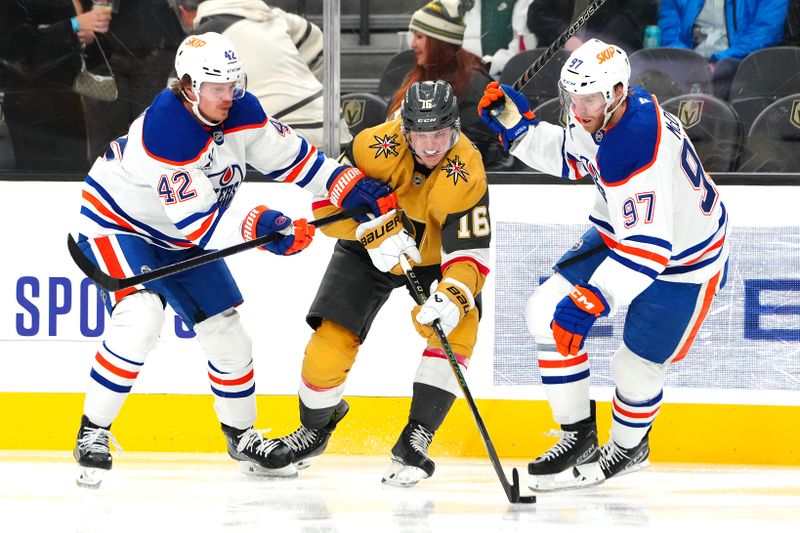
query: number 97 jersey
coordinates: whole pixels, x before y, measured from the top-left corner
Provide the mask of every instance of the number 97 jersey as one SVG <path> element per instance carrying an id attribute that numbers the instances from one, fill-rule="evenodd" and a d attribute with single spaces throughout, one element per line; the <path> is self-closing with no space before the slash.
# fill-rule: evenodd
<path id="1" fill-rule="evenodd" d="M 512 153 L 527 164 L 543 172 L 569 179 L 579 179 L 588 175 L 593 179 L 598 191 L 590 219 L 611 252 L 588 281 L 597 286 L 610 298 L 615 309 L 630 302 L 656 279 L 675 282 L 701 283 L 710 279 L 723 269 L 729 253 L 726 238 L 727 212 L 714 183 L 704 170 L 696 151 L 677 118 L 661 108 L 650 94 L 638 87 L 630 90 L 624 114 L 615 125 L 591 135 L 571 115 L 566 128 L 542 122 L 513 146 Z"/>

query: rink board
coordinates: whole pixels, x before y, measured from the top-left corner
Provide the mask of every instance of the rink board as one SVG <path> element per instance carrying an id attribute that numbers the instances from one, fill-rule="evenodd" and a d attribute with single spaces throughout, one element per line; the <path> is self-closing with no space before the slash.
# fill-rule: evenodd
<path id="1" fill-rule="evenodd" d="M 665 403 L 651 434 L 652 460 L 665 462 L 758 465 L 800 465 L 800 406 L 709 405 L 677 403 Z M 224 443 L 213 409 L 211 395 L 134 395 L 130 397 L 112 429 L 124 451 L 203 452 L 224 451 Z M 62 394 L 0 393 L 0 412 L 4 413 L 4 425 L 8 430 L 0 433 L 0 449 L 45 450 L 67 450 L 73 447 L 83 400 L 83 394 Z M 406 422 L 410 402 L 408 398 L 346 397 L 351 406 L 350 412 L 337 429 L 328 449 L 333 453 L 360 455 L 387 455 Z M 478 407 L 499 456 L 527 461 L 546 450 L 556 440 L 543 434 L 553 426 L 546 401 L 478 400 Z M 486 451 L 466 403 L 459 399 L 434 440 L 431 450 L 433 456 L 486 457 Z M 298 427 L 297 397 L 293 396 L 258 396 L 258 429 L 272 428 L 268 435 L 275 436 L 285 435 Z M 610 425 L 610 403 L 598 402 L 598 426 L 601 442 L 606 441 Z"/>
<path id="2" fill-rule="evenodd" d="M 732 187 L 720 188 L 731 219 L 731 239 L 737 247 L 733 275 L 698 336 L 697 350 L 669 371 L 662 410 L 653 431 L 654 461 L 798 465 L 800 405 L 800 309 L 795 302 L 800 284 L 800 240 L 795 206 L 800 203 L 800 187 Z M 66 230 L 74 225 L 80 193 L 79 183 L 0 182 L 0 194 L 9 199 L 37 199 L 35 211 L 27 201 L 9 201 L 0 212 L 8 254 L 0 266 L 0 407 L 10 421 L 0 436 L 0 449 L 69 449 L 73 443 L 90 368 L 107 319 L 94 286 L 73 265 L 65 249 Z M 541 434 L 554 426 L 538 378 L 533 345 L 524 325 L 524 300 L 547 273 L 548 265 L 583 232 L 594 193 L 593 186 L 504 186 L 491 187 L 491 215 L 494 229 L 492 271 L 483 290 L 484 308 L 478 342 L 466 376 L 500 454 L 513 457 L 533 457 L 554 441 Z M 297 426 L 297 390 L 303 351 L 311 331 L 303 320 L 333 248 L 333 240 L 320 236 L 306 252 L 285 258 L 252 250 L 227 260 L 246 299 L 240 310 L 243 323 L 253 338 L 257 391 L 261 405 L 259 427 L 272 427 L 277 435 Z M 114 428 L 124 448 L 161 451 L 205 451 L 222 449 L 208 387 L 207 368 L 200 348 L 175 315 L 169 311 L 158 347 L 149 357 Z M 354 407 L 330 447 L 344 453 L 387 453 L 405 421 L 413 378 L 423 346 L 409 321 L 410 296 L 396 290 L 376 321 L 348 378 L 347 395 Z M 294 216 L 309 216 L 309 195 L 292 186 L 245 183 L 220 226 L 216 246 L 233 244 L 240 218 L 252 205 L 265 202 Z M 601 435 L 607 435 L 611 389 L 607 363 L 620 338 L 620 323 L 603 319 L 590 339 L 593 397 L 600 402 Z M 464 404 L 460 401 L 435 440 L 434 454 L 478 456 L 486 453 Z M 753 241 L 763 245 L 744 255 Z"/>

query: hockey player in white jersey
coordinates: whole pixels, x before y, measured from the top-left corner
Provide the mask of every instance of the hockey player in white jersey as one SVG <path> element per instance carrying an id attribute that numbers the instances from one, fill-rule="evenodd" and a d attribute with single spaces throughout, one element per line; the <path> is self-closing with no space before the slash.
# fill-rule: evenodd
<path id="1" fill-rule="evenodd" d="M 381 182 L 365 177 L 361 171 L 328 158 L 288 127 L 266 116 L 256 98 L 246 91 L 246 75 L 232 42 L 218 33 L 207 33 L 186 38 L 178 48 L 175 63 L 178 80 L 158 95 L 145 112 L 132 123 L 127 135 L 114 140 L 90 170 L 83 186 L 78 245 L 105 272 L 115 277 L 129 276 L 202 254 L 243 180 L 248 163 L 274 181 L 291 182 L 346 209 L 367 203 L 374 217 L 394 208 L 394 193 Z M 96 487 L 112 464 L 109 447 L 110 429 L 147 356 L 157 342 L 165 316 L 164 307 L 168 303 L 194 332 L 208 360 L 208 374 L 215 407 L 231 455 L 246 473 L 270 476 L 296 476 L 292 452 L 282 441 L 268 439 L 252 428 L 256 418 L 255 384 L 250 339 L 235 308 L 244 301 L 224 261 L 217 261 L 188 271 L 103 296 L 110 314 L 104 341 L 94 358 L 74 455 L 81 468 L 78 484 Z M 280 238 L 263 247 L 279 256 L 295 254 L 310 245 L 315 229 L 303 219 L 293 221 L 279 211 L 262 205 L 252 208 L 241 225 L 244 240 L 276 233 Z"/>
<path id="2" fill-rule="evenodd" d="M 561 71 L 560 96 L 569 120 L 566 128 L 536 120 L 524 96 L 507 85 L 489 84 L 479 105 L 479 113 L 513 155 L 537 170 L 567 179 L 590 177 L 596 184 L 596 200 L 589 219 L 593 226 L 554 266 L 554 274 L 535 290 L 527 305 L 527 324 L 535 339 L 542 382 L 556 422 L 561 425 L 560 441 L 528 465 L 532 489 L 545 491 L 589 485 L 648 465 L 650 429 L 662 403 L 662 388 L 667 367 L 685 357 L 719 288 L 724 285 L 729 250 L 726 239 L 727 214 L 714 183 L 704 170 L 696 152 L 677 118 L 659 107 L 654 97 L 641 88 L 629 88 L 630 66 L 624 50 L 593 38 L 571 54 Z M 598 443 L 594 402 L 589 399 L 589 363 L 584 341 L 597 318 L 612 315 L 627 306 L 622 343 L 610 362 L 615 390 L 612 405 L 611 439 L 600 449 Z M 496 101 L 504 106 L 496 117 L 488 109 Z"/>

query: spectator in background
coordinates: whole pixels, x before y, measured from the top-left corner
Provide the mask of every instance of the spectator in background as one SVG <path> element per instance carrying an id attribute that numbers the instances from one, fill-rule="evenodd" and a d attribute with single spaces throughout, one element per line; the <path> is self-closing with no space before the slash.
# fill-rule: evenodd
<path id="1" fill-rule="evenodd" d="M 628 54 L 643 48 L 643 35 L 646 26 L 656 24 L 658 19 L 658 0 L 607 0 L 599 10 L 591 16 L 580 31 L 566 42 L 564 49 L 571 52 L 593 37 L 608 42 L 613 42 L 622 47 Z M 527 20 L 528 29 L 538 38 L 539 46 L 548 47 L 582 14 L 590 3 L 590 0 L 535 0 L 529 8 Z"/>
<path id="2" fill-rule="evenodd" d="M 457 99 L 462 132 L 471 139 L 481 153 L 485 167 L 497 167 L 514 160 L 506 156 L 498 144 L 496 135 L 482 122 L 476 112 L 477 106 L 486 85 L 492 80 L 482 59 L 462 47 L 465 30 L 464 15 L 473 5 L 473 1 L 443 0 L 433 0 L 413 13 L 409 28 L 411 35 L 411 47 L 415 54 L 416 65 L 409 73 L 390 101 L 387 114 L 390 120 L 399 116 L 400 106 L 409 87 L 415 82 L 443 80 L 450 84 Z"/>
<path id="3" fill-rule="evenodd" d="M 248 76 L 248 88 L 258 99 L 268 115 L 290 126 L 317 147 L 322 147 L 324 110 L 322 78 L 323 68 L 322 30 L 302 17 L 270 6 L 261 0 L 172 0 L 184 29 L 188 32 L 202 33 L 212 31 L 224 34 L 236 45 Z M 352 138 L 343 119 L 340 123 L 340 143 L 349 143 Z"/>
<path id="4" fill-rule="evenodd" d="M 783 45 L 790 46 L 800 46 L 800 0 L 790 0 L 787 14 L 783 40 Z"/>
<path id="5" fill-rule="evenodd" d="M 0 2 L 0 67 L 3 71 L 6 84 L 3 107 L 17 169 L 38 171 L 86 169 L 86 132 L 80 97 L 72 91 L 72 83 L 80 68 L 81 47 L 92 42 L 96 33 L 105 33 L 109 26 L 109 13 L 100 11 L 76 12 L 76 4 L 69 0 L 55 0 L 48 2 L 18 0 Z"/>
<path id="6" fill-rule="evenodd" d="M 487 65 L 490 76 L 497 79 L 510 58 L 520 52 L 536 48 L 538 39 L 527 29 L 527 11 L 533 0 L 476 0 L 476 6 L 464 15 L 466 27 L 463 48 L 483 58 Z"/>
<path id="7" fill-rule="evenodd" d="M 693 50 L 709 60 L 715 96 L 728 100 L 731 82 L 741 60 L 754 51 L 781 43 L 789 0 L 661 0 L 659 20 L 662 46 L 684 48 Z"/>
<path id="8" fill-rule="evenodd" d="M 119 96 L 115 102 L 106 102 L 84 97 L 83 102 L 86 118 L 90 160 L 101 154 L 109 142 L 125 132 L 132 121 L 142 113 L 156 95 L 167 86 L 168 79 L 173 68 L 174 54 L 184 35 L 176 16 L 166 0 L 114 0 L 114 4 L 110 30 L 105 38 L 97 42 L 96 46 L 101 46 L 107 57 L 117 85 Z M 91 8 L 91 0 L 82 0 L 84 8 Z M 106 74 L 107 67 L 103 64 L 96 73 Z"/>

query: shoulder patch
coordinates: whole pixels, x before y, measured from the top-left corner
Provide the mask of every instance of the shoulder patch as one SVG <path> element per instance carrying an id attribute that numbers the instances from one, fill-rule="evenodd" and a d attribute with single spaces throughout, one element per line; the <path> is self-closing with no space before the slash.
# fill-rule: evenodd
<path id="1" fill-rule="evenodd" d="M 223 130 L 226 134 L 245 129 L 256 128 L 263 126 L 268 118 L 257 98 L 252 93 L 246 92 L 242 98 L 234 101 L 227 118 L 223 123 Z"/>
<path id="2" fill-rule="evenodd" d="M 159 93 L 145 112 L 142 135 L 143 147 L 150 157 L 162 162 L 179 166 L 196 161 L 202 153 L 206 150 L 212 139 L 209 133 L 186 109 L 181 102 L 168 88 Z"/>
<path id="3" fill-rule="evenodd" d="M 382 155 L 387 159 L 391 156 L 398 156 L 397 148 L 401 144 L 397 141 L 399 133 L 382 135 L 373 134 L 373 136 L 375 143 L 368 146 L 375 151 L 374 159 L 378 159 Z"/>
<path id="4" fill-rule="evenodd" d="M 453 158 L 447 156 L 440 169 L 445 172 L 447 177 L 452 179 L 454 186 L 458 184 L 459 180 L 468 181 L 469 171 L 468 171 L 465 163 L 460 158 L 459 154 L 454 154 Z"/>
<path id="5" fill-rule="evenodd" d="M 609 186 L 618 186 L 624 184 L 635 175 L 651 166 L 655 160 L 660 142 L 660 121 L 658 108 L 651 99 L 640 98 L 635 92 L 628 100 L 629 107 L 620 122 L 608 131 L 598 150 L 597 161 L 602 183 Z"/>

